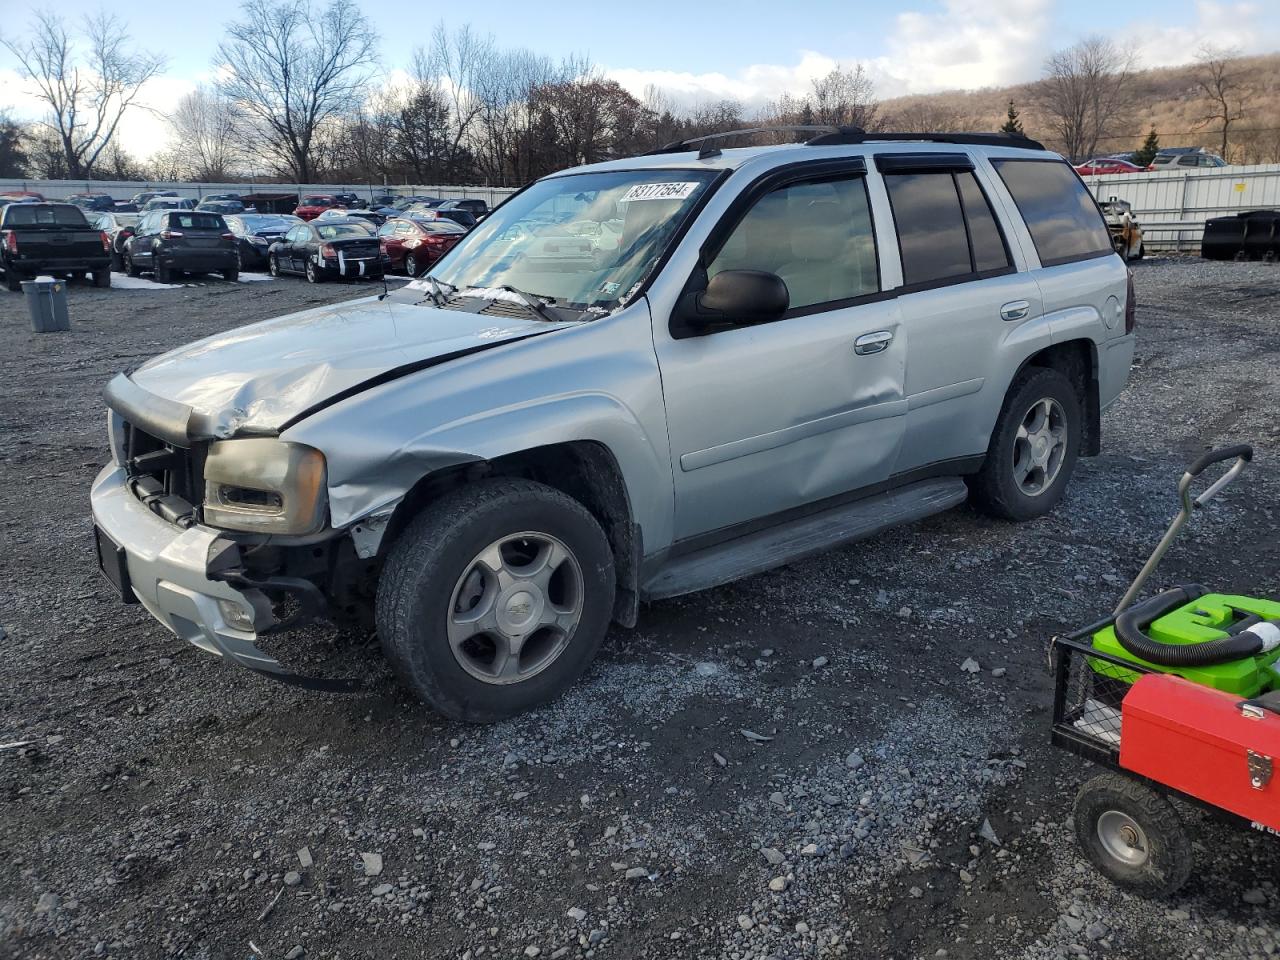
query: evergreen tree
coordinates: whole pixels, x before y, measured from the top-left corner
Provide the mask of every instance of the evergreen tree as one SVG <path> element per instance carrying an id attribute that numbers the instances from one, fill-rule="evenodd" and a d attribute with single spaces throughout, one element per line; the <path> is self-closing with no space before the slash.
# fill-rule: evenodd
<path id="1" fill-rule="evenodd" d="M 1013 135 L 1025 136 L 1025 132 L 1017 110 L 1015 108 L 1014 101 L 1010 99 L 1008 110 L 1006 123 L 1001 127 L 1001 132 L 1007 133 Z"/>
<path id="2" fill-rule="evenodd" d="M 1150 165 L 1159 151 L 1159 141 L 1157 133 L 1153 125 L 1141 148 L 1135 153 L 1133 162 L 1142 167 Z"/>

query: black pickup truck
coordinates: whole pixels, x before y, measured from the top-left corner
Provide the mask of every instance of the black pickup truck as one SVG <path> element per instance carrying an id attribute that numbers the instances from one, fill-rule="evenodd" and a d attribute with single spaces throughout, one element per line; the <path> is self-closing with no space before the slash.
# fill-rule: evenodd
<path id="1" fill-rule="evenodd" d="M 41 275 L 79 276 L 91 273 L 96 287 L 111 286 L 111 258 L 110 241 L 103 232 L 90 226 L 83 211 L 75 205 L 60 203 L 23 203 L 0 206 L 0 265 L 7 289 L 19 292 L 22 280 Z"/>

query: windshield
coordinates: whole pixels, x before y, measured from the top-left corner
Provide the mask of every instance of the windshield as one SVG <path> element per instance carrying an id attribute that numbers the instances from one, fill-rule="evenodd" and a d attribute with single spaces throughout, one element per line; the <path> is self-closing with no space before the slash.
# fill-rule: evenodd
<path id="1" fill-rule="evenodd" d="M 663 169 L 602 172 L 554 177 L 539 181 L 500 207 L 463 239 L 432 271 L 434 277 L 461 290 L 509 286 L 566 307 L 611 309 L 627 300 L 652 271 L 696 203 L 709 188 L 716 171 Z"/>

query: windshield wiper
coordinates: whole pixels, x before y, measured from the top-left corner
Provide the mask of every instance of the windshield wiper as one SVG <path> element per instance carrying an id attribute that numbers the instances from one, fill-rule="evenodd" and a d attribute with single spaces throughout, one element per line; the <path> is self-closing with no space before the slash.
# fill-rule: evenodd
<path id="1" fill-rule="evenodd" d="M 443 306 L 442 299 L 447 303 L 447 295 L 457 291 L 457 287 L 444 281 L 440 281 L 432 275 L 427 275 L 421 278 L 430 284 L 430 293 L 426 299 L 431 299 L 433 305 L 439 308 Z M 442 293 L 443 288 L 448 287 L 447 293 Z M 414 305 L 419 305 L 424 301 L 420 300 Z"/>
<path id="2" fill-rule="evenodd" d="M 561 322 L 559 318 L 548 309 L 547 304 L 537 297 L 510 285 L 505 284 L 490 288 L 504 291 L 516 295 L 533 311 L 543 319 L 550 322 Z"/>

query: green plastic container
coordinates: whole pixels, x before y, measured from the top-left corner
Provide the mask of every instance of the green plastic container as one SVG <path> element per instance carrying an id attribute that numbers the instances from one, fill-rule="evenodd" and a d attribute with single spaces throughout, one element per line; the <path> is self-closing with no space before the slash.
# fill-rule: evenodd
<path id="1" fill-rule="evenodd" d="M 1230 628 L 1250 614 L 1265 620 L 1280 620 L 1280 602 L 1234 595 L 1208 594 L 1155 620 L 1148 630 L 1149 635 L 1160 642 L 1182 644 L 1205 642 L 1226 636 Z M 1152 664 L 1132 654 L 1121 645 L 1111 625 L 1093 634 L 1093 647 L 1101 652 L 1142 665 L 1149 670 L 1177 675 L 1196 683 L 1246 698 L 1251 698 L 1273 689 L 1280 689 L 1279 648 L 1259 656 L 1217 665 L 1201 667 L 1174 667 Z M 1110 663 L 1094 663 L 1094 669 L 1116 679 L 1131 683 L 1137 679 L 1138 673 L 1127 674 Z"/>

